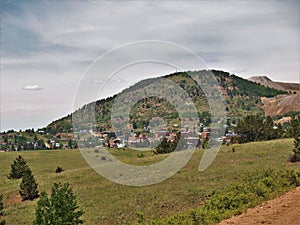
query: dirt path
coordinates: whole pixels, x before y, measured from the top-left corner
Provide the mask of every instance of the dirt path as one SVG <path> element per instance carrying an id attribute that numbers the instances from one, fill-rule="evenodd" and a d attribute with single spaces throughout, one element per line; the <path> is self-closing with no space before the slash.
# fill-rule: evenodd
<path id="1" fill-rule="evenodd" d="M 300 225 L 300 187 L 299 187 L 275 199 L 266 202 L 256 208 L 248 209 L 246 213 L 238 216 L 235 216 L 220 223 L 217 225 L 256 225 L 261 224 L 284 225 Z"/>

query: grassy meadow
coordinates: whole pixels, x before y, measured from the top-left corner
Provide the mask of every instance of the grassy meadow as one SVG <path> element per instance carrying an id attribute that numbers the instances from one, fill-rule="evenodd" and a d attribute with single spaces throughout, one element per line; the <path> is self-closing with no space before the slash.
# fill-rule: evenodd
<path id="1" fill-rule="evenodd" d="M 85 212 L 84 219 L 88 225 L 109 224 L 131 224 L 137 221 L 136 211 L 142 211 L 147 221 L 154 218 L 166 217 L 175 213 L 183 212 L 201 205 L 213 190 L 220 190 L 231 184 L 240 180 L 243 174 L 269 168 L 276 169 L 300 169 L 300 164 L 291 164 L 286 161 L 293 151 L 293 139 L 284 139 L 272 141 L 250 143 L 239 145 L 223 146 L 214 162 L 203 172 L 198 171 L 199 163 L 204 150 L 197 150 L 186 166 L 174 176 L 160 183 L 154 185 L 141 187 L 133 187 L 116 184 L 102 177 L 89 167 L 82 157 L 79 150 L 52 150 L 0 153 L 1 168 L 0 173 L 0 192 L 4 197 L 5 218 L 8 225 L 13 224 L 31 224 L 35 216 L 35 209 L 37 201 L 22 201 L 18 193 L 20 180 L 11 180 L 7 179 L 11 164 L 18 154 L 22 155 L 32 170 L 39 184 L 39 191 L 46 190 L 49 195 L 53 182 L 69 182 L 73 188 L 78 200 L 78 204 Z M 144 157 L 137 157 L 139 152 L 128 149 L 124 150 L 109 150 L 117 158 L 127 163 L 135 165 L 148 165 L 164 159 L 167 155 L 154 155 L 150 152 L 144 152 Z M 56 174 L 55 170 L 58 165 L 64 169 L 63 173 Z M 231 152 L 233 146 L 236 153 Z"/>

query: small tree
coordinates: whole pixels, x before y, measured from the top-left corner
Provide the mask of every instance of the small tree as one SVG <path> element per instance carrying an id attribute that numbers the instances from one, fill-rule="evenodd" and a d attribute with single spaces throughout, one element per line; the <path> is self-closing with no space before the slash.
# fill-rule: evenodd
<path id="1" fill-rule="evenodd" d="M 156 147 L 154 153 L 156 154 L 160 154 L 169 153 L 173 151 L 171 148 L 171 143 L 164 137 L 160 144 Z"/>
<path id="2" fill-rule="evenodd" d="M 186 147 L 186 143 L 185 143 L 184 139 L 180 139 L 181 135 L 181 132 L 178 132 L 176 136 L 174 142 L 168 141 L 166 137 L 164 137 L 160 144 L 156 147 L 154 153 L 157 154 L 161 154 L 174 152 L 176 150 L 182 150 Z"/>
<path id="3" fill-rule="evenodd" d="M 55 172 L 57 173 L 61 173 L 63 170 L 63 168 L 59 166 L 57 167 Z"/>
<path id="4" fill-rule="evenodd" d="M 3 208 L 3 204 L 2 201 L 3 197 L 4 196 L 0 195 L 0 219 L 3 215 L 4 216 Z M 5 220 L 0 220 L 0 225 L 5 225 Z"/>
<path id="5" fill-rule="evenodd" d="M 29 168 L 28 168 L 25 173 L 22 179 L 19 192 L 23 200 L 32 200 L 38 197 L 39 195 L 38 188 L 37 190 L 38 184 L 34 176 Z"/>
<path id="6" fill-rule="evenodd" d="M 50 199 L 47 196 L 47 192 L 42 192 L 39 200 L 37 204 L 36 213 L 35 212 L 36 217 L 33 223 L 35 225 L 46 225 L 50 224 L 61 225 L 72 225 L 83 224 L 83 220 L 80 219 L 84 212 L 78 209 L 76 198 L 73 193 L 72 189 L 70 188 L 68 183 L 62 185 L 59 183 L 54 183 Z"/>
<path id="7" fill-rule="evenodd" d="M 29 167 L 28 167 L 27 163 L 21 155 L 19 155 L 14 161 L 12 165 L 11 163 L 11 170 L 9 175 L 8 176 L 9 179 L 19 179 L 23 177 L 25 172 Z"/>

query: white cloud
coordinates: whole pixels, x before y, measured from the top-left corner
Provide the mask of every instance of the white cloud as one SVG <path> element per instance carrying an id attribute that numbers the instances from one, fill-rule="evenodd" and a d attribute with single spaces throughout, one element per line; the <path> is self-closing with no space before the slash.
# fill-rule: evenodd
<path id="1" fill-rule="evenodd" d="M 25 85 L 27 86 L 23 87 L 23 90 L 31 91 L 35 91 L 42 90 L 42 88 L 37 85 Z"/>

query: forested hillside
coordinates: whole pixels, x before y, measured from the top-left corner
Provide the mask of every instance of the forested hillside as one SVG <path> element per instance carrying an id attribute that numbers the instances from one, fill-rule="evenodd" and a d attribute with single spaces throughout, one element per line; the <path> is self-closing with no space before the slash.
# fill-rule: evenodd
<path id="1" fill-rule="evenodd" d="M 260 85 L 223 71 L 212 70 L 221 88 L 226 104 L 226 111 L 228 115 L 233 118 L 237 118 L 251 114 L 263 114 L 261 97 L 273 97 L 286 92 Z M 180 124 L 178 114 L 173 106 L 164 99 L 153 97 L 149 97 L 141 100 L 131 109 L 130 118 L 130 123 L 133 129 L 142 129 L 148 125 L 150 119 L 156 116 L 163 118 L 168 123 L 168 127 L 173 127 L 174 124 Z M 210 112 L 208 105 L 207 100 L 203 91 L 191 77 L 194 75 L 204 75 L 209 72 L 204 70 L 203 71 L 183 72 L 179 72 L 161 77 L 143 80 L 123 91 L 120 93 L 125 93 L 132 92 L 137 89 L 160 79 L 169 79 L 177 84 L 186 91 L 194 103 L 199 114 L 200 120 L 209 120 Z M 113 102 L 117 95 L 97 101 L 95 104 L 91 103 L 86 105 L 79 109 L 87 112 L 85 115 L 93 111 L 95 107 L 96 113 L 95 115 L 97 126 L 93 128 L 99 131 L 107 130 L 111 130 L 111 110 Z M 46 132 L 53 133 L 64 132 L 68 132 L 72 131 L 72 122 L 71 115 L 53 122 L 45 128 Z M 82 128 L 89 129 L 91 128 L 88 126 Z M 85 118 L 80 118 L 84 120 Z"/>

